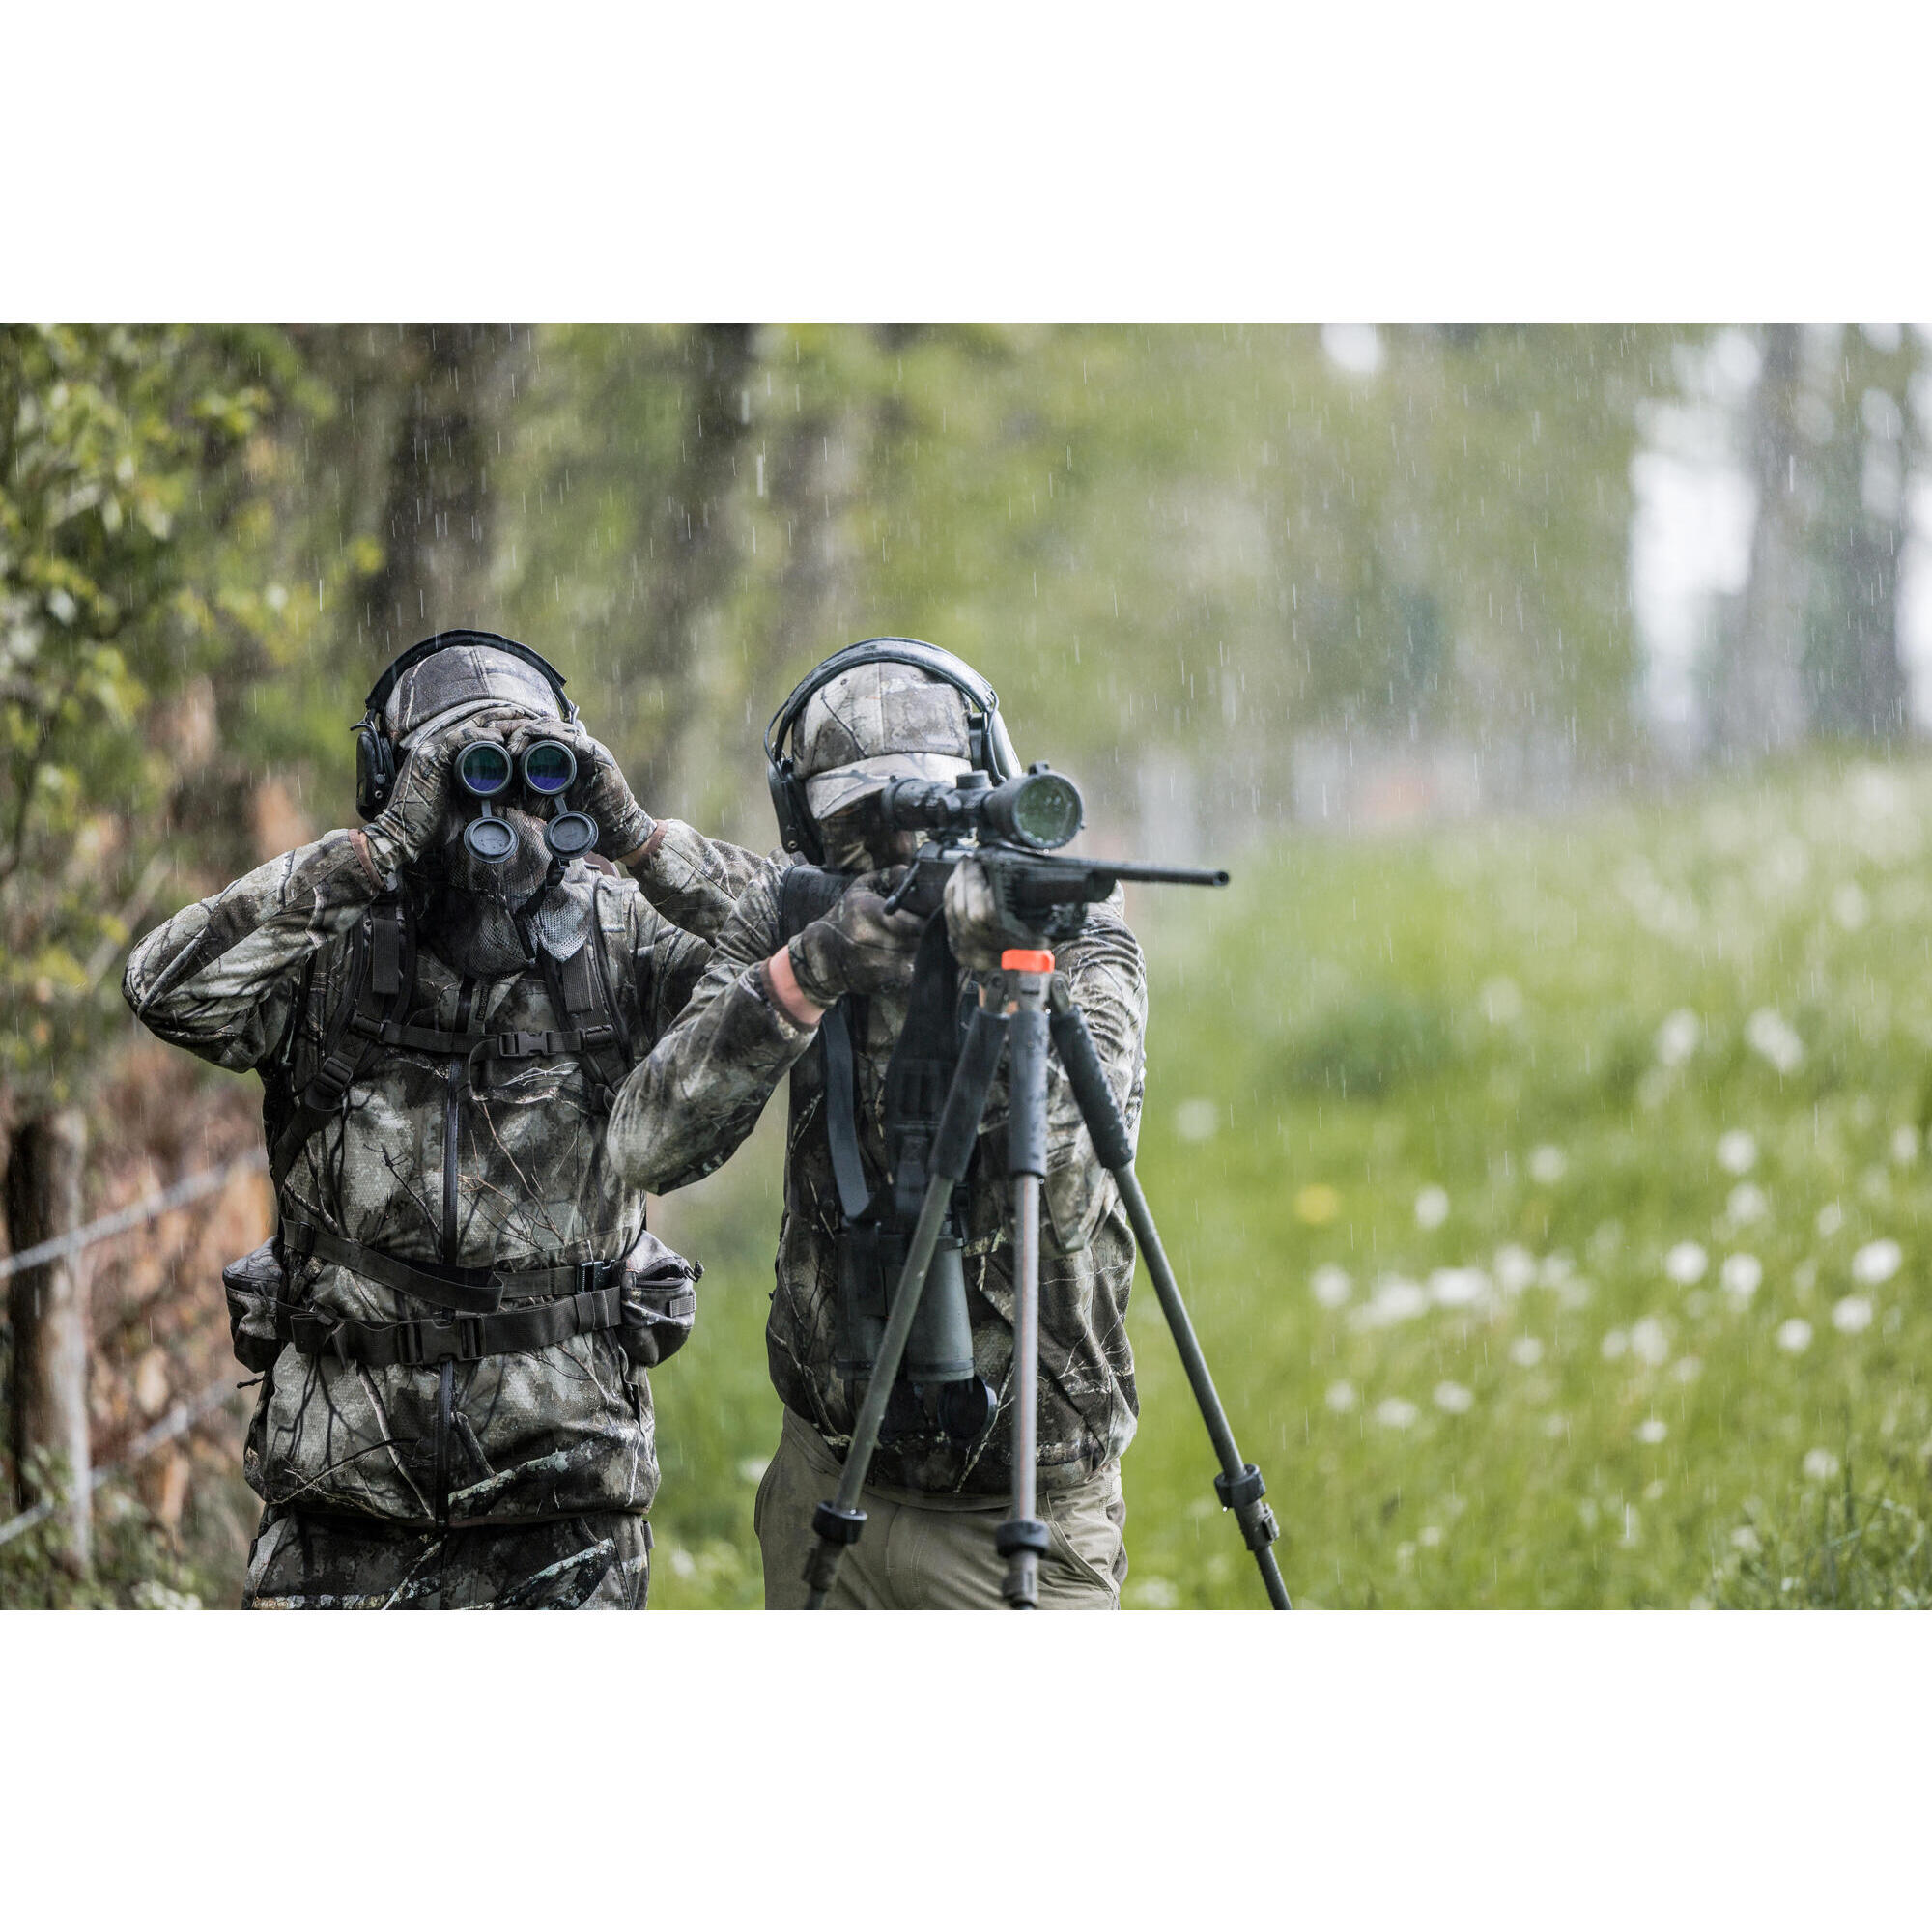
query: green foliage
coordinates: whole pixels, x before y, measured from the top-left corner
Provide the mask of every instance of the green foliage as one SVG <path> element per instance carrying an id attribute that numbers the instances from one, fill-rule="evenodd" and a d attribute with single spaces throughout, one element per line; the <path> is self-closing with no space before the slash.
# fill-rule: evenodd
<path id="1" fill-rule="evenodd" d="M 120 1019 L 116 970 L 131 925 L 162 884 L 169 817 L 184 788 L 215 753 L 214 680 L 283 629 L 285 601 L 247 575 L 273 512 L 252 490 L 274 454 L 265 432 L 297 382 L 288 348 L 273 331 L 10 326 L 0 336 L 0 923 L 9 938 L 0 965 L 0 1081 L 27 1108 L 61 1102 L 82 1090 L 97 1046 Z"/>

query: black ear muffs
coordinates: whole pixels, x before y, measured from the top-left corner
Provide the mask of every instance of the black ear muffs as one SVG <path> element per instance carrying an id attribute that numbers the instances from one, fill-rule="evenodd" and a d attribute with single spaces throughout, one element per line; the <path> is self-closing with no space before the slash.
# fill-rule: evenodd
<path id="1" fill-rule="evenodd" d="M 440 633 L 410 647 L 387 667 L 367 696 L 365 718 L 356 726 L 356 809 L 363 821 L 374 819 L 386 807 L 397 778 L 396 749 L 383 728 L 383 713 L 399 677 L 424 659 L 442 649 L 460 645 L 482 645 L 516 657 L 541 672 L 554 690 L 566 722 L 576 720 L 579 710 L 564 691 L 565 677 L 530 647 L 496 634 L 466 629 Z"/>
<path id="2" fill-rule="evenodd" d="M 999 711 L 999 698 L 991 684 L 956 656 L 922 639 L 875 637 L 835 651 L 796 686 L 769 725 L 764 742 L 768 782 L 782 846 L 816 866 L 824 863 L 822 843 L 809 806 L 804 781 L 796 775 L 786 743 L 810 697 L 827 683 L 848 670 L 878 662 L 899 663 L 923 670 L 959 690 L 969 705 L 969 747 L 974 767 L 987 773 L 994 782 L 1018 775 L 1022 767 Z"/>
<path id="3" fill-rule="evenodd" d="M 358 814 L 365 822 L 375 819 L 386 806 L 397 777 L 394 747 L 383 729 L 379 714 L 373 711 L 355 728 L 356 736 L 355 804 Z"/>

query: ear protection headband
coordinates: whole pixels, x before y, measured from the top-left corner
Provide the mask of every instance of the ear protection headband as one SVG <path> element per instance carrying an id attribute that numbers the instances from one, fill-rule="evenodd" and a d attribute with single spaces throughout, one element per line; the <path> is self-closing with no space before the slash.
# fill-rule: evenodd
<path id="1" fill-rule="evenodd" d="M 467 629 L 440 633 L 407 649 L 383 672 L 367 696 L 365 718 L 354 728 L 356 733 L 356 810 L 364 821 L 374 819 L 386 805 L 397 776 L 396 750 L 384 727 L 383 711 L 399 678 L 426 658 L 445 648 L 462 645 L 483 646 L 515 656 L 538 670 L 552 686 L 567 722 L 576 720 L 579 710 L 564 693 L 565 677 L 532 648 L 496 634 Z"/>
<path id="2" fill-rule="evenodd" d="M 783 846 L 817 866 L 824 863 L 823 847 L 808 803 L 804 781 L 796 774 L 786 743 L 811 696 L 843 672 L 871 664 L 895 663 L 922 669 L 952 686 L 966 698 L 969 712 L 969 743 L 973 767 L 988 774 L 994 782 L 1020 774 L 1021 766 L 1001 714 L 997 693 L 984 678 L 953 654 L 923 640 L 904 638 L 872 638 L 839 649 L 822 662 L 795 688 L 771 722 L 764 738 L 768 783 Z"/>

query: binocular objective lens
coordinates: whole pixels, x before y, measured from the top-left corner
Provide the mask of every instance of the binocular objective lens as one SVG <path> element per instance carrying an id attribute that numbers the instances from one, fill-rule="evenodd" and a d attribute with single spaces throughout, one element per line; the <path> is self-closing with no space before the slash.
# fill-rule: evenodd
<path id="1" fill-rule="evenodd" d="M 595 820 L 582 812 L 562 812 L 547 824 L 545 831 L 546 842 L 554 856 L 567 861 L 594 848 L 597 841 L 599 830 Z"/>
<path id="2" fill-rule="evenodd" d="M 576 760 L 569 747 L 554 740 L 535 743 L 524 753 L 523 767 L 525 781 L 530 790 L 544 796 L 554 796 L 566 790 L 575 779 L 577 770 Z"/>
<path id="3" fill-rule="evenodd" d="M 460 783 L 470 795 L 480 798 L 495 797 L 509 784 L 512 775 L 512 765 L 508 753 L 502 746 L 486 741 L 469 745 L 461 755 L 457 767 Z"/>
<path id="4" fill-rule="evenodd" d="M 517 844 L 517 834 L 505 820 L 496 817 L 484 817 L 470 822 L 464 830 L 464 843 L 476 858 L 487 863 L 500 864 L 510 857 Z"/>

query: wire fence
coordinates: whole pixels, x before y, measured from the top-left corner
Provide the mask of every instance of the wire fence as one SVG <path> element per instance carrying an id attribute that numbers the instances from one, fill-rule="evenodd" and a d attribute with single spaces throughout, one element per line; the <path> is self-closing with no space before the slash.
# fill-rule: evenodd
<path id="1" fill-rule="evenodd" d="M 24 1269 L 61 1260 L 218 1190 L 238 1174 L 266 1168 L 266 1151 L 257 1148 L 215 1168 L 203 1171 L 155 1194 L 73 1231 L 0 1259 L 0 1282 Z"/>
<path id="2" fill-rule="evenodd" d="M 27 1268 L 59 1261 L 217 1191 L 237 1176 L 266 1167 L 265 1151 L 257 1149 L 193 1176 L 71 1232 L 0 1260 L 0 1282 Z M 89 1479 L 90 1494 L 183 1435 L 224 1405 L 238 1390 L 226 1374 L 187 1401 L 175 1404 L 159 1420 L 132 1439 L 117 1462 L 92 1470 Z M 0 1547 L 4 1547 L 57 1513 L 64 1498 L 44 1499 L 0 1525 Z"/>
<path id="3" fill-rule="evenodd" d="M 239 1385 L 226 1375 L 186 1402 L 177 1403 L 155 1424 L 131 1440 L 118 1462 L 92 1470 L 89 1479 L 90 1494 L 183 1435 L 236 1395 Z M 0 1548 L 29 1531 L 60 1510 L 65 1498 L 45 1499 L 0 1525 Z"/>

